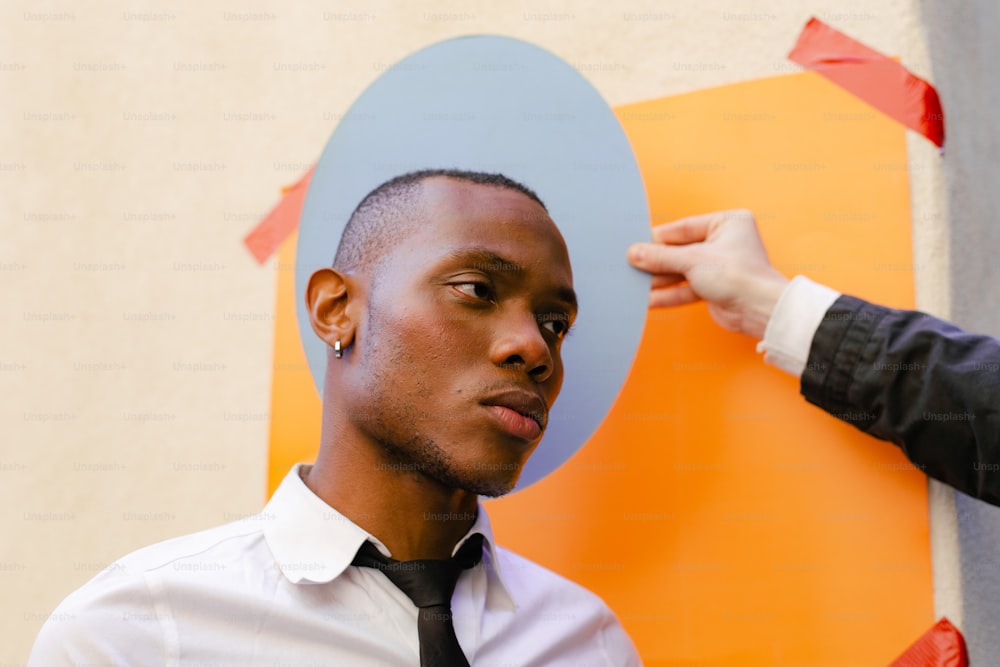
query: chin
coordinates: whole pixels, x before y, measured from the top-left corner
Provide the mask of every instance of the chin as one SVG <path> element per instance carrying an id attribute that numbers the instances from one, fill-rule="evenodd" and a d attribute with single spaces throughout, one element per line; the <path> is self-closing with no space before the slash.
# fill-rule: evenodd
<path id="1" fill-rule="evenodd" d="M 513 490 L 519 478 L 523 465 L 519 463 L 481 463 L 475 465 L 473 478 L 467 478 L 462 486 L 466 490 L 482 496 L 494 498 L 508 494 Z"/>
<path id="2" fill-rule="evenodd" d="M 524 464 L 530 452 L 511 452 L 507 443 L 481 445 L 473 442 L 466 448 L 465 457 L 457 460 L 438 444 L 437 438 L 417 433 L 401 443 L 388 438 L 375 438 L 391 459 L 412 466 L 412 469 L 421 471 L 426 477 L 447 488 L 460 490 L 488 497 L 502 496 L 512 491 L 523 469 Z M 452 435 L 447 439 L 452 442 L 470 439 Z"/>
<path id="3" fill-rule="evenodd" d="M 505 481 L 502 483 L 498 483 L 486 485 L 481 485 L 474 489 L 466 489 L 475 493 L 479 496 L 490 498 L 496 498 L 506 495 L 512 491 L 516 484 L 516 480 L 510 481 Z"/>

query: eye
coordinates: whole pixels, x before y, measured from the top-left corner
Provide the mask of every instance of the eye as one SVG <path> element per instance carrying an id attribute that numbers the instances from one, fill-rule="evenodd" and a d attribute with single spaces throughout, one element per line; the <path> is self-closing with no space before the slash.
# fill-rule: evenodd
<path id="1" fill-rule="evenodd" d="M 479 300 L 490 301 L 494 301 L 494 296 L 492 286 L 484 282 L 464 282 L 453 284 L 454 288 L 465 295 Z"/>
<path id="2" fill-rule="evenodd" d="M 542 327 L 548 330 L 561 339 L 565 337 L 569 332 L 570 328 L 570 323 L 569 316 L 564 313 L 547 313 L 538 317 Z"/>

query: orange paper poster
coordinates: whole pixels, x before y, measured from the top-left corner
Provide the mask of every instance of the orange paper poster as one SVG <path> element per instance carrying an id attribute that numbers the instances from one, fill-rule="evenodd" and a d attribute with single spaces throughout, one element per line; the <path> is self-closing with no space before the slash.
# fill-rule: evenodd
<path id="1" fill-rule="evenodd" d="M 763 364 L 752 340 L 719 330 L 701 305 L 651 313 L 636 363 L 614 408 L 584 448 L 559 470 L 525 490 L 487 504 L 500 543 L 595 591 L 616 611 L 648 665 L 830 665 L 887 664 L 934 622 L 925 481 L 894 446 L 872 439 L 820 412 L 798 396 L 797 380 Z M 643 172 L 654 223 L 719 209 L 746 207 L 755 211 L 772 261 L 788 275 L 804 274 L 838 289 L 893 306 L 913 305 L 908 174 L 903 127 L 816 74 L 804 73 L 753 81 L 616 108 Z M 320 405 L 299 341 L 294 312 L 294 235 L 280 249 L 269 478 L 272 490 L 294 462 L 313 459 L 319 439 Z"/>

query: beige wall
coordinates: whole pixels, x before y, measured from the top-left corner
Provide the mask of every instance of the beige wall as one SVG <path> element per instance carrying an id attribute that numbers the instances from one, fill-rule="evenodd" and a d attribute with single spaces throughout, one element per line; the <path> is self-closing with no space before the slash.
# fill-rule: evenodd
<path id="1" fill-rule="evenodd" d="M 719 0 L 597 3 L 439 2 L 420 7 L 400 2 L 319 2 L 301 5 L 204 1 L 171 3 L 6 2 L 0 10 L 0 254 L 0 397 L 0 664 L 22 664 L 40 624 L 61 598 L 114 558 L 148 542 L 223 522 L 258 509 L 263 500 L 276 264 L 256 265 L 240 239 L 321 151 L 340 114 L 385 67 L 423 46 L 454 35 L 489 32 L 529 39 L 577 65 L 613 105 L 796 70 L 785 58 L 804 22 L 813 14 L 931 77 L 917 7 L 910 1 L 825 0 L 742 3 Z M 912 142 L 919 292 L 923 307 L 943 312 L 947 306 L 944 222 L 935 150 L 919 138 Z"/>

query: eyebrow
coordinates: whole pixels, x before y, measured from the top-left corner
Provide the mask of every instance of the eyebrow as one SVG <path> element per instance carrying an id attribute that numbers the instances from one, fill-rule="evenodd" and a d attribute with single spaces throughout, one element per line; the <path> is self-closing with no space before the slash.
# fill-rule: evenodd
<path id="1" fill-rule="evenodd" d="M 448 252 L 443 259 L 447 261 L 454 261 L 469 262 L 474 268 L 493 273 L 520 273 L 525 270 L 523 266 L 516 262 L 485 248 L 465 248 Z M 561 286 L 555 288 L 556 297 L 570 305 L 573 310 L 578 310 L 578 301 L 576 293 L 571 287 Z"/>

